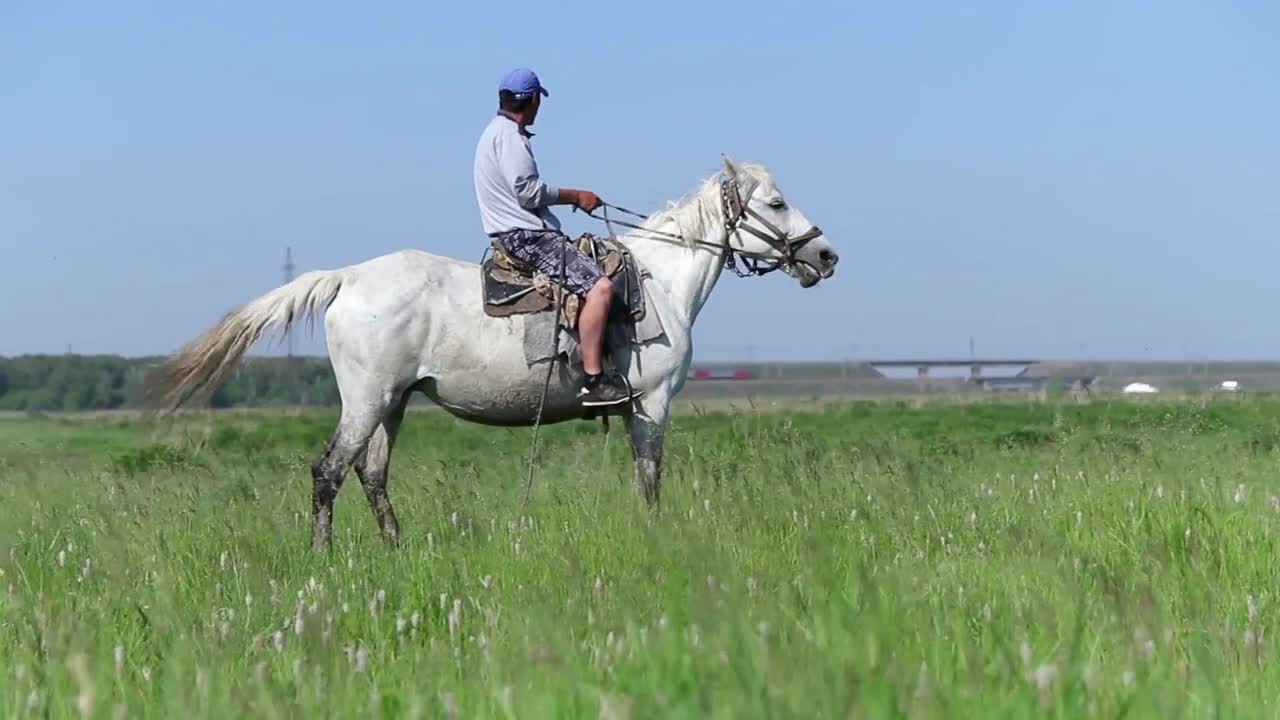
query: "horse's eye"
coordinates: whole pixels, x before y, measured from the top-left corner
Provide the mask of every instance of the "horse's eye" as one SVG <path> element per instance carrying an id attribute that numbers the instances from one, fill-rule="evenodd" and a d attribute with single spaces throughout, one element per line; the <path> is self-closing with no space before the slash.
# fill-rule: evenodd
<path id="1" fill-rule="evenodd" d="M 780 210 L 786 208 L 786 203 L 780 198 L 778 198 L 773 200 L 768 203 L 769 207 Z"/>

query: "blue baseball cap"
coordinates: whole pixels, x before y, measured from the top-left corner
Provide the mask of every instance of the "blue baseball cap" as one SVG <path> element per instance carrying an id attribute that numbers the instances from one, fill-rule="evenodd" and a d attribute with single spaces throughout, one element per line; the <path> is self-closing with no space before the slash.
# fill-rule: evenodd
<path id="1" fill-rule="evenodd" d="M 502 79 L 499 86 L 500 91 L 510 91 L 519 99 L 531 98 L 536 91 L 544 96 L 549 96 L 548 91 L 542 87 L 539 78 L 532 70 L 525 68 L 516 68 L 507 73 Z"/>

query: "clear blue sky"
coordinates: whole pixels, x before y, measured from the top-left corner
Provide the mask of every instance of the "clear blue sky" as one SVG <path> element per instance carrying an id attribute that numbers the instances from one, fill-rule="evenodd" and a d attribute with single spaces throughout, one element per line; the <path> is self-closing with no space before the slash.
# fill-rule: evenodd
<path id="1" fill-rule="evenodd" d="M 1280 358 L 1280 5 L 1273 2 L 870 3 L 864 2 L 414 3 L 220 2 L 19 2 L 0 3 L 0 353 L 62 352 L 144 354 L 172 351 L 236 305 L 279 284 L 285 245 L 293 245 L 299 271 L 345 265 L 408 246 L 478 260 L 484 248 L 469 175 L 475 140 L 494 110 L 496 81 L 510 65 L 531 65 L 553 93 L 538 121 L 537 156 L 550 182 L 589 188 L 626 207 L 653 209 L 716 169 L 721 152 L 770 165 L 791 200 L 826 230 L 845 258 L 836 279 L 806 292 L 785 277 L 723 280 L 694 333 L 699 358 L 824 358 L 966 353 L 972 336 L 980 353 L 1059 357 Z M 595 229 L 566 214 L 570 229 Z"/>

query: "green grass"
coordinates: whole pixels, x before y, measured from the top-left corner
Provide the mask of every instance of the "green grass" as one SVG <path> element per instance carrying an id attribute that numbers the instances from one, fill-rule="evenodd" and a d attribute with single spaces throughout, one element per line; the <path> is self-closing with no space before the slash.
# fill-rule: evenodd
<path id="1" fill-rule="evenodd" d="M 812 411 L 681 414 L 669 435 L 663 512 L 653 517 L 633 491 L 625 434 L 585 423 L 545 428 L 541 467 L 528 510 L 521 510 L 528 431 L 476 428 L 435 412 L 411 414 L 393 461 L 391 491 L 407 539 L 399 549 L 383 545 L 354 475 L 339 496 L 332 555 L 309 552 L 310 465 L 331 429 L 334 412 L 198 415 L 164 422 L 134 418 L 1 420 L 0 433 L 0 717 L 76 717 L 138 717 L 1122 717 L 1263 716 L 1280 688 L 1271 621 L 1279 616 L 1280 399 L 1234 397 L 1203 401 L 859 403 Z"/>

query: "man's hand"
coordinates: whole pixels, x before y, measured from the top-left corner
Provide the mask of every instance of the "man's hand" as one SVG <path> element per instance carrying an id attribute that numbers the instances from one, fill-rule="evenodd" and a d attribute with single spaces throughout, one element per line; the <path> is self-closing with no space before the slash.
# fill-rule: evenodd
<path id="1" fill-rule="evenodd" d="M 570 204 L 589 213 L 595 210 L 603 204 L 600 198 L 593 192 L 586 190 L 560 189 L 560 200 L 565 203 Z"/>
<path id="2" fill-rule="evenodd" d="M 578 192 L 578 197 L 575 203 L 576 206 L 589 213 L 601 206 L 602 201 L 593 191 L 583 190 Z"/>

